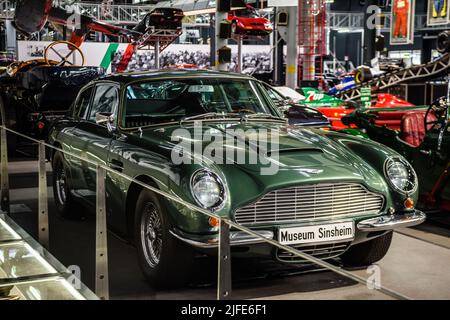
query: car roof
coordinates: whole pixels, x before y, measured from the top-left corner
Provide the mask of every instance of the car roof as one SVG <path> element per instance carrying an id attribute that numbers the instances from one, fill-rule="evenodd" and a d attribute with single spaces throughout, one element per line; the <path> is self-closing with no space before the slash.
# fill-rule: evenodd
<path id="1" fill-rule="evenodd" d="M 256 79 L 248 75 L 243 74 L 208 70 L 201 69 L 201 70 L 172 69 L 171 69 L 163 69 L 159 70 L 140 72 L 120 73 L 107 75 L 102 77 L 99 77 L 97 81 L 111 81 L 123 84 L 139 81 L 151 80 L 161 78 L 185 78 L 193 77 L 216 78 L 222 78 L 224 79 L 229 78 L 250 79 L 254 80 Z"/>

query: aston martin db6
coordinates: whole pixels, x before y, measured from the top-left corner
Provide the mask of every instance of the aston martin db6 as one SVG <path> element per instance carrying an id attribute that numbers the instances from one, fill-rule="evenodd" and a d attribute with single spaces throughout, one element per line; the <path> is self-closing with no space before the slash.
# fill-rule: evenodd
<path id="1" fill-rule="evenodd" d="M 415 225 L 424 221 L 425 215 L 415 208 L 418 192 L 418 179 L 412 166 L 398 153 L 376 142 L 318 128 L 290 126 L 280 113 L 261 82 L 250 76 L 210 71 L 163 70 L 154 72 L 111 75 L 93 81 L 81 90 L 68 115 L 55 124 L 49 136 L 49 143 L 69 153 L 51 152 L 54 198 L 59 211 L 64 217 L 74 218 L 86 210 L 80 210 L 79 204 L 96 204 L 96 166 L 91 163 L 100 163 L 111 168 L 105 180 L 108 224 L 110 228 L 129 237 L 136 247 L 143 272 L 154 287 L 180 285 L 191 275 L 195 253 L 217 254 L 219 231 L 217 221 L 174 200 L 181 199 L 255 231 L 258 237 L 233 229 L 229 232 L 232 254 L 250 257 L 268 257 L 282 263 L 306 263 L 302 259 L 266 243 L 264 239 L 272 239 L 321 259 L 341 258 L 346 265 L 355 266 L 369 265 L 383 258 L 391 243 L 393 229 Z M 171 196 L 160 196 L 123 176 L 148 184 Z M 80 161 L 73 153 L 91 161 Z"/>

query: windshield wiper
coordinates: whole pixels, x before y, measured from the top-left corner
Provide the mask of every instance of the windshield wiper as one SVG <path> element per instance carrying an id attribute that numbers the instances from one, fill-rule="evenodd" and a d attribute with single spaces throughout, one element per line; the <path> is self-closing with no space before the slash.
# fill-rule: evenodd
<path id="1" fill-rule="evenodd" d="M 246 120 L 257 119 L 267 119 L 285 122 L 287 121 L 286 119 L 268 114 L 264 113 L 258 113 L 256 114 L 247 114 L 243 116 L 241 120 L 246 121 Z"/>
<path id="2" fill-rule="evenodd" d="M 182 125 L 184 121 L 185 122 L 196 120 L 213 119 L 221 118 L 222 119 L 229 118 L 230 116 L 229 114 L 223 113 L 212 112 L 210 113 L 201 114 L 193 116 L 185 117 L 180 120 L 180 125 Z"/>

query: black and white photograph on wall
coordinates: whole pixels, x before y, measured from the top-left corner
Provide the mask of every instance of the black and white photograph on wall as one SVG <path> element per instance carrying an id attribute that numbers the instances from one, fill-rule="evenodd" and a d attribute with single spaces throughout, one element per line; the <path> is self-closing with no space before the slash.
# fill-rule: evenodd
<path id="1" fill-rule="evenodd" d="M 392 0 L 392 7 L 391 30 L 390 45 L 405 45 L 414 43 L 414 24 L 415 0 Z"/>
<path id="2" fill-rule="evenodd" d="M 191 45 L 187 46 L 179 45 L 176 51 L 177 45 L 174 45 L 172 50 L 163 51 L 160 55 L 160 68 L 192 68 L 205 69 L 210 68 L 210 57 L 209 46 L 195 46 Z M 242 54 L 242 63 L 241 72 L 245 74 L 254 75 L 272 73 L 272 61 L 269 46 L 267 49 L 260 47 L 254 49 L 251 47 Z M 127 71 L 146 71 L 155 69 L 155 55 L 153 50 L 140 50 L 134 53 L 128 66 Z M 239 72 L 237 51 L 233 49 L 232 61 L 227 69 L 231 72 Z M 124 50 L 118 50 L 115 54 L 112 61 L 112 71 L 115 72 L 124 54 Z"/>
<path id="3" fill-rule="evenodd" d="M 429 26 L 444 25 L 450 22 L 449 17 L 450 12 L 448 4 L 448 0 L 428 0 L 427 21 L 427 25 Z"/>
<path id="4" fill-rule="evenodd" d="M 43 45 L 28 45 L 27 48 L 27 56 L 32 59 L 45 57 L 44 56 L 45 46 Z"/>

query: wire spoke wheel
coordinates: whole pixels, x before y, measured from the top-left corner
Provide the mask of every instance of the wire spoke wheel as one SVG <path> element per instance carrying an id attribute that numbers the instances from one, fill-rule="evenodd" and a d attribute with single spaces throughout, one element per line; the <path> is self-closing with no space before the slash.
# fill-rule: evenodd
<path id="1" fill-rule="evenodd" d="M 156 206 L 152 202 L 147 202 L 144 207 L 141 219 L 141 242 L 143 250 L 144 255 L 148 264 L 153 268 L 157 266 L 160 261 L 163 244 L 163 227 L 160 214 Z"/>
<path id="2" fill-rule="evenodd" d="M 56 178 L 56 191 L 58 200 L 61 205 L 65 204 L 67 200 L 66 189 L 66 176 L 65 171 L 62 165 L 61 165 L 56 168 L 55 172 Z"/>

